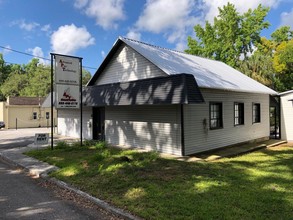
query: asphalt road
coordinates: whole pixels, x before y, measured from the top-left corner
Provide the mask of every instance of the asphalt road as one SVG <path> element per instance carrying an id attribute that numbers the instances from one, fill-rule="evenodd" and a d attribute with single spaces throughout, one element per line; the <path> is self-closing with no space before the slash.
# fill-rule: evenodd
<path id="1" fill-rule="evenodd" d="M 88 203 L 81 198 L 76 197 L 55 186 L 49 186 L 49 183 L 42 179 L 34 179 L 15 167 L 0 159 L 0 219 L 9 219 L 50 220 L 63 219 L 61 220 L 90 219 L 117 219 L 117 218 L 99 209 L 94 205 Z M 36 132 L 43 133 L 45 130 L 37 129 L 20 130 L 0 130 L 0 150 L 26 146 L 34 141 L 34 135 Z"/>
<path id="2" fill-rule="evenodd" d="M 7 149 L 11 149 L 17 147 L 23 147 L 28 145 L 34 142 L 34 139 L 35 133 L 49 133 L 51 132 L 50 128 L 30 128 L 28 129 L 17 129 L 19 130 L 11 129 L 0 129 L 0 150 Z"/>

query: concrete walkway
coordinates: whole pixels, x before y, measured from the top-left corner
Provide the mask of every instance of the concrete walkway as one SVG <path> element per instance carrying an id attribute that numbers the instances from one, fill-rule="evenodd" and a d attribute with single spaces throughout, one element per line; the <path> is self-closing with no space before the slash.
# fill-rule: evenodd
<path id="1" fill-rule="evenodd" d="M 227 158 L 236 156 L 248 153 L 262 149 L 267 148 L 268 148 L 282 144 L 287 143 L 286 141 L 280 140 L 270 139 L 272 140 L 268 140 L 255 143 L 247 143 L 235 145 L 207 152 L 196 154 L 192 156 L 179 158 L 181 160 L 190 162 L 199 161 L 212 161 L 223 158 Z"/>

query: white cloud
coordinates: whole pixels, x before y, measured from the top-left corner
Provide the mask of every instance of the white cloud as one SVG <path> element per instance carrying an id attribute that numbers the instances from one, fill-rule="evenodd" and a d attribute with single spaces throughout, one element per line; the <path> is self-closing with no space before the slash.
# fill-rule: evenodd
<path id="1" fill-rule="evenodd" d="M 106 55 L 105 52 L 105 51 L 101 51 L 101 55 L 104 59 Z"/>
<path id="2" fill-rule="evenodd" d="M 124 20 L 126 16 L 125 15 L 123 10 L 124 4 L 124 0 L 75 0 L 74 6 L 79 9 L 83 10 L 86 15 L 90 17 L 95 18 L 96 22 L 96 24 L 100 26 L 105 29 L 117 28 L 117 22 L 121 20 Z"/>
<path id="3" fill-rule="evenodd" d="M 39 59 L 39 63 L 48 65 L 49 63 L 49 61 L 47 60 L 42 59 L 44 58 L 44 54 L 42 48 L 41 48 L 37 46 L 38 47 L 32 48 L 30 48 L 27 50 L 30 54 L 31 52 L 34 57 Z"/>
<path id="4" fill-rule="evenodd" d="M 35 22 L 27 22 L 23 19 L 21 20 L 20 20 L 12 22 L 12 25 L 16 25 L 20 27 L 19 28 L 27 31 L 31 31 L 40 26 L 41 25 Z"/>
<path id="5" fill-rule="evenodd" d="M 251 9 L 255 9 L 260 4 L 263 6 L 273 8 L 277 7 L 278 5 L 282 0 L 256 0 L 250 1 L 232 0 L 205 0 L 204 2 L 204 6 L 206 13 L 205 20 L 207 20 L 211 22 L 213 22 L 214 17 L 218 15 L 218 7 L 222 8 L 223 6 L 228 4 L 228 2 L 232 3 L 240 13 L 243 13 L 247 11 L 251 8 Z"/>
<path id="6" fill-rule="evenodd" d="M 126 37 L 131 39 L 140 41 L 141 39 L 141 33 L 139 33 L 139 32 L 134 30 L 130 30 L 127 34 Z"/>
<path id="7" fill-rule="evenodd" d="M 285 12 L 281 13 L 281 26 L 290 26 L 292 30 L 293 28 L 293 9 L 292 7 L 291 12 Z"/>
<path id="8" fill-rule="evenodd" d="M 60 26 L 58 30 L 54 32 L 51 36 L 51 45 L 53 52 L 64 54 L 73 54 L 78 50 L 82 48 L 85 48 L 95 43 L 95 40 L 87 30 L 85 27 L 77 27 L 73 24 L 69 25 Z"/>
<path id="9" fill-rule="evenodd" d="M 141 34 L 138 32 L 148 31 L 157 34 L 163 34 L 169 43 L 173 43 L 176 44 L 176 49 L 181 50 L 186 49 L 182 46 L 187 44 L 187 36 L 192 35 L 193 31 L 193 27 L 197 24 L 201 23 L 202 16 L 201 11 L 201 5 L 196 2 L 198 1 L 190 0 L 173 1 L 167 0 L 147 0 L 143 11 L 132 29 L 127 35 L 130 38 L 141 38 Z"/>
<path id="10" fill-rule="evenodd" d="M 3 49 L 1 53 L 4 55 L 12 52 L 11 50 L 11 46 L 10 45 L 6 45 Z"/>
<path id="11" fill-rule="evenodd" d="M 172 1 L 168 0 L 147 0 L 143 10 L 137 21 L 127 35 L 130 38 L 134 38 L 138 36 L 141 38 L 141 32 L 151 32 L 157 34 L 163 34 L 169 43 L 175 44 L 177 50 L 182 50 L 186 49 L 188 35 L 194 37 L 194 32 L 193 27 L 198 24 L 204 25 L 206 19 L 207 21 L 213 22 L 214 17 L 218 15 L 218 8 L 228 4 L 228 2 L 234 4 L 239 13 L 244 13 L 250 8 L 255 9 L 260 4 L 266 7 L 276 8 L 282 0 L 256 0 L 252 1 L 234 0 L 203 0 L 199 1 L 191 0 Z M 289 23 L 290 20 L 288 15 L 284 15 L 284 21 L 286 16 Z"/>
<path id="12" fill-rule="evenodd" d="M 48 25 L 45 25 L 41 27 L 41 31 L 48 32 L 52 31 L 51 30 L 51 28 L 50 24 L 46 24 Z"/>
<path id="13" fill-rule="evenodd" d="M 140 29 L 150 31 L 154 33 L 160 33 L 170 29 L 177 29 L 182 27 L 187 25 L 185 24 L 190 22 L 186 19 L 192 18 L 190 14 L 195 5 L 194 1 L 190 0 L 173 1 L 167 0 L 148 0 L 145 6 L 144 10 L 136 23 L 137 28 Z"/>
<path id="14" fill-rule="evenodd" d="M 88 2 L 88 0 L 75 0 L 74 4 L 75 5 L 73 6 L 77 8 L 80 9 L 86 6 Z"/>

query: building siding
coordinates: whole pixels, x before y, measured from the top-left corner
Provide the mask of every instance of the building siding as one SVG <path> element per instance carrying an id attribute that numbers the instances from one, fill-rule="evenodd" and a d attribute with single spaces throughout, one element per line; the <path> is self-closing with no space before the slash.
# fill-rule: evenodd
<path id="1" fill-rule="evenodd" d="M 187 155 L 210 150 L 235 144 L 269 136 L 269 95 L 243 93 L 219 90 L 202 89 L 202 93 L 206 103 L 202 104 L 188 105 L 184 105 L 184 128 L 185 154 Z M 209 102 L 222 102 L 223 106 L 223 128 L 220 129 L 210 130 L 209 125 Z M 234 126 L 234 102 L 240 102 L 244 103 L 244 125 Z M 252 103 L 260 103 L 261 107 L 261 122 L 252 124 Z M 206 126 L 205 128 L 203 121 L 206 120 Z"/>
<path id="2" fill-rule="evenodd" d="M 65 136 L 80 138 L 80 110 L 78 109 L 59 109 L 58 112 L 58 134 Z M 83 139 L 92 139 L 92 108 L 85 108 L 84 106 L 83 111 Z"/>
<path id="3" fill-rule="evenodd" d="M 114 145 L 129 147 L 141 148 L 149 150 L 153 150 L 165 153 L 181 155 L 181 136 L 180 105 L 168 105 L 164 106 L 123 106 L 105 107 L 105 133 L 106 141 Z"/>
<path id="4" fill-rule="evenodd" d="M 293 101 L 288 101 L 293 99 L 293 92 L 292 92 L 285 95 L 281 96 L 281 139 L 283 139 L 289 141 L 293 141 Z"/>
<path id="5" fill-rule="evenodd" d="M 167 76 L 167 74 L 165 73 L 156 66 L 134 50 L 130 47 L 124 44 L 122 44 L 116 53 L 107 66 L 101 74 L 97 80 L 95 84 L 100 85 L 118 82 L 126 82 L 136 80 L 149 78 L 161 76 Z"/>
<path id="6" fill-rule="evenodd" d="M 51 108 L 45 108 L 41 107 L 38 105 L 32 106 L 34 105 L 11 105 L 4 103 L 6 102 L 1 102 L 0 105 L 0 121 L 4 121 L 6 125 L 6 128 L 10 129 L 19 128 L 24 128 L 43 127 L 47 127 L 51 126 L 51 119 L 47 120 L 46 117 L 46 112 L 49 112 L 50 116 L 51 114 Z M 33 120 L 33 112 L 37 113 L 37 118 Z M 56 111 L 54 111 L 54 116 L 56 120 L 56 115 Z"/>

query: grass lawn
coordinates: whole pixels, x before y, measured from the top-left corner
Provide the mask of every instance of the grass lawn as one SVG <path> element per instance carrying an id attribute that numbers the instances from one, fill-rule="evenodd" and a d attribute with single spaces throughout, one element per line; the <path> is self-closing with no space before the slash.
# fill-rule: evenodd
<path id="1" fill-rule="evenodd" d="M 64 143 L 60 143 L 53 151 L 49 149 L 31 151 L 26 154 L 62 168 L 50 175 L 71 184 L 88 193 L 146 219 L 275 219 L 293 219 L 293 147 L 287 146 L 276 147 L 233 158 L 220 160 L 213 162 L 200 162 L 192 163 L 160 158 L 155 152 L 141 153 L 131 150 L 121 150 L 113 148 L 108 148 L 102 143 L 82 147 L 74 146 L 69 147 Z"/>

